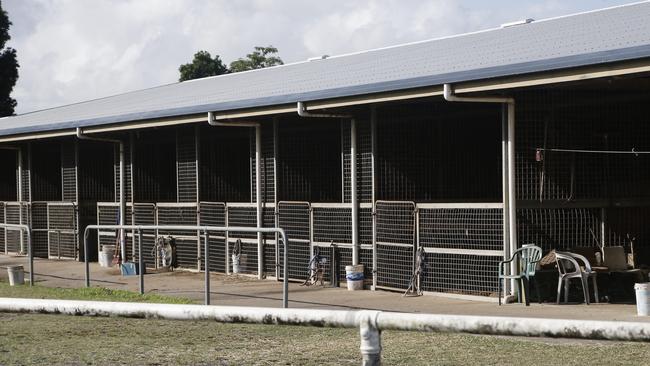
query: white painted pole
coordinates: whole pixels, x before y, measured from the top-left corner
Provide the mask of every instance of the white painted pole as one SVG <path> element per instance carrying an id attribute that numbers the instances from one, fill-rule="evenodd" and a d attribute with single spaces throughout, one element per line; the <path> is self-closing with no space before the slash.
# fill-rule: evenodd
<path id="1" fill-rule="evenodd" d="M 508 120 L 508 204 L 509 237 L 510 255 L 516 251 L 518 247 L 517 238 L 516 196 L 515 145 L 515 105 L 514 101 L 507 102 L 508 114 L 507 112 Z M 517 265 L 514 260 L 511 264 L 511 273 L 517 273 Z M 516 291 L 516 279 L 511 279 L 511 289 Z"/>
<path id="2" fill-rule="evenodd" d="M 351 203 L 352 207 L 351 211 L 352 221 L 352 265 L 359 265 L 359 253 L 358 230 L 358 210 L 357 179 L 357 138 L 356 121 L 353 117 L 350 121 L 351 125 L 351 147 L 350 151 L 351 167 Z"/>
<path id="3" fill-rule="evenodd" d="M 256 149 L 255 153 L 256 193 L 257 223 L 257 227 L 260 228 L 263 226 L 262 201 L 261 174 L 261 158 L 262 154 L 261 139 L 261 126 L 257 125 L 255 128 L 255 139 Z M 263 264 L 264 253 L 263 252 L 263 247 L 262 232 L 257 232 L 258 248 L 258 278 L 262 280 L 264 271 Z"/>

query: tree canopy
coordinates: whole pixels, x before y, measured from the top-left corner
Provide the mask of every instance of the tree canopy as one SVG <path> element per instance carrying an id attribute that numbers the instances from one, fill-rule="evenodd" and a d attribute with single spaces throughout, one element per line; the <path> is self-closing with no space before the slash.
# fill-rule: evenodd
<path id="1" fill-rule="evenodd" d="M 278 54 L 278 49 L 272 46 L 266 47 L 254 47 L 254 52 L 246 55 L 246 58 L 240 58 L 237 60 L 230 63 L 230 72 L 238 72 L 280 65 L 284 64 Z"/>
<path id="2" fill-rule="evenodd" d="M 231 63 L 229 68 L 223 63 L 217 54 L 213 59 L 208 51 L 201 50 L 196 53 L 191 63 L 184 64 L 179 67 L 180 76 L 179 81 L 183 81 L 200 78 L 256 69 L 284 64 L 279 56 L 277 48 L 271 46 L 266 47 L 254 47 L 254 51 L 246 56 L 246 58 L 241 58 Z"/>
<path id="3" fill-rule="evenodd" d="M 179 67 L 180 76 L 179 81 L 183 81 L 205 77 L 213 76 L 228 73 L 228 68 L 223 63 L 217 54 L 213 59 L 209 52 L 202 50 L 195 53 L 193 60 L 191 63 L 184 64 Z"/>
<path id="4" fill-rule="evenodd" d="M 3 10 L 1 2 L 0 3 L 0 117 L 13 115 L 16 105 L 16 100 L 11 97 L 11 94 L 18 78 L 18 66 L 16 50 L 10 47 L 5 48 L 6 42 L 10 40 L 9 29 L 11 25 L 7 12 Z"/>

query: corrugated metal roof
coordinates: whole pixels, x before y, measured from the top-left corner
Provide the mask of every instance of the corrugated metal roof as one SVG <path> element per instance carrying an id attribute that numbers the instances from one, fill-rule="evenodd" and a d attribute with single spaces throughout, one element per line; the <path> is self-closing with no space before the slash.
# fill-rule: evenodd
<path id="1" fill-rule="evenodd" d="M 0 135 L 5 135 L 72 128 L 215 111 L 222 111 L 389 91 L 545 71 L 650 57 L 650 2 L 639 3 L 507 27 L 327 58 L 322 60 L 302 62 L 264 69 L 176 83 L 11 117 L 0 120 Z"/>

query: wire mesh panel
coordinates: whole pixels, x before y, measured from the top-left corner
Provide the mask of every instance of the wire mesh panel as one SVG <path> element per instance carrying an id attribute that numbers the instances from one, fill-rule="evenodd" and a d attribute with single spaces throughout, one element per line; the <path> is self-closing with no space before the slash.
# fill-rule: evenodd
<path id="1" fill-rule="evenodd" d="M 277 245 L 276 236 L 277 234 L 272 233 L 263 235 L 263 267 L 265 273 L 275 276 L 276 272 L 276 255 Z M 275 222 L 275 205 L 263 208 L 263 227 L 276 227 Z"/>
<path id="2" fill-rule="evenodd" d="M 422 285 L 424 291 L 444 292 L 488 296 L 496 291 L 497 264 L 503 257 L 503 211 L 500 203 L 487 204 L 458 204 L 454 205 L 418 204 L 419 245 L 426 249 L 426 265 Z"/>
<path id="3" fill-rule="evenodd" d="M 197 188 L 197 165 L 196 148 L 195 133 L 194 129 L 185 128 L 177 130 L 176 138 L 177 152 L 177 178 L 178 202 L 196 202 Z"/>
<path id="4" fill-rule="evenodd" d="M 31 204 L 32 240 L 33 253 L 35 257 L 48 258 L 48 221 L 47 202 L 38 201 L 40 202 L 31 202 Z"/>
<path id="5" fill-rule="evenodd" d="M 209 234 L 209 247 L 210 251 L 208 261 L 210 270 L 213 271 L 224 273 L 226 272 L 226 236 L 224 232 L 211 232 Z M 226 204 L 217 202 L 200 202 L 200 225 L 215 226 L 226 226 Z M 203 233 L 201 233 L 201 243 L 203 243 L 205 237 Z M 204 266 L 203 260 L 201 265 Z"/>
<path id="6" fill-rule="evenodd" d="M 473 255 L 453 253 L 426 253 L 426 266 L 422 283 L 422 289 L 426 291 L 441 292 L 485 296 L 489 296 L 497 292 L 497 270 L 499 261 L 503 260 L 503 256 L 493 256 Z"/>
<path id="7" fill-rule="evenodd" d="M 376 267 L 377 286 L 389 288 L 406 289 L 413 271 L 415 234 L 415 203 L 402 201 L 376 201 L 376 216 L 377 269 Z"/>
<path id="8" fill-rule="evenodd" d="M 132 221 L 134 225 L 156 225 L 156 205 L 151 203 L 134 203 L 132 207 Z M 154 247 L 156 238 L 156 230 L 142 230 L 142 239 L 142 257 L 146 266 L 153 267 L 157 267 L 156 258 L 154 251 Z M 134 257 L 134 260 L 138 259 L 137 246 L 137 241 L 133 238 L 138 233 L 132 233 L 127 239 L 127 248 L 135 254 L 131 256 L 127 253 L 127 257 Z"/>
<path id="9" fill-rule="evenodd" d="M 61 144 L 61 167 L 62 189 L 62 201 L 77 201 L 77 140 L 73 140 L 71 141 L 63 141 Z"/>
<path id="10" fill-rule="evenodd" d="M 128 201 L 132 201 L 133 171 L 133 163 L 131 160 L 133 146 L 130 141 L 124 143 L 124 156 L 125 160 L 124 164 L 125 192 L 125 199 Z M 120 191 L 119 193 L 120 183 L 120 170 L 119 149 L 116 144 L 114 151 L 114 168 L 115 196 L 116 198 L 120 197 Z"/>
<path id="11" fill-rule="evenodd" d="M 352 244 L 352 210 L 349 204 L 330 204 L 326 205 L 312 204 L 313 224 L 313 240 L 317 243 L 329 243 L 332 241 L 337 244 Z"/>
<path id="12" fill-rule="evenodd" d="M 159 229 L 159 235 L 173 235 L 176 239 L 176 251 L 179 266 L 190 268 L 198 268 L 198 264 L 200 259 L 198 249 L 198 239 L 196 230 L 187 231 L 169 230 Z M 197 226 L 197 205 L 194 203 L 159 203 L 156 205 L 157 211 L 157 225 L 188 225 Z"/>
<path id="13" fill-rule="evenodd" d="M 307 202 L 278 202 L 278 215 L 279 227 L 284 229 L 288 237 L 289 242 L 287 246 L 288 252 L 288 277 L 292 280 L 304 280 L 307 275 L 307 269 L 311 254 L 310 243 L 310 204 Z M 283 265 L 283 249 L 282 244 L 279 249 L 280 256 L 278 259 L 280 265 Z"/>
<path id="14" fill-rule="evenodd" d="M 257 234 L 231 231 L 228 236 L 229 249 L 229 253 L 232 254 L 237 240 L 241 240 L 240 271 L 246 273 L 257 273 L 258 269 L 257 265 L 258 261 L 258 249 Z M 227 213 L 228 211 L 227 222 L 228 226 L 257 227 L 257 208 L 255 204 L 249 203 L 227 203 Z"/>
<path id="15" fill-rule="evenodd" d="M 29 204 L 26 202 L 5 202 L 5 223 L 10 224 L 25 224 L 30 225 L 29 218 Z M 20 230 L 10 229 L 5 229 L 5 234 L 6 252 L 9 254 L 27 254 L 27 239 L 26 234 L 21 232 Z"/>
<path id="16" fill-rule="evenodd" d="M 48 230 L 49 258 L 63 258 L 76 259 L 78 254 L 78 233 L 77 210 L 75 203 L 71 202 L 47 202 Z"/>
<path id="17" fill-rule="evenodd" d="M 114 202 L 97 202 L 97 223 L 100 225 L 114 225 L 119 224 L 119 204 Z M 108 245 L 112 245 L 117 247 L 116 236 L 115 230 L 97 230 L 98 252 L 101 251 L 103 246 Z"/>
<path id="18" fill-rule="evenodd" d="M 372 159 L 371 132 L 370 121 L 366 119 L 358 119 L 356 122 L 357 146 L 357 154 L 356 158 L 357 164 L 357 194 L 359 201 L 367 203 L 371 202 L 372 192 Z M 351 128 L 350 121 L 345 120 L 341 122 L 342 135 L 341 145 L 342 149 L 344 181 L 344 202 L 351 202 Z"/>
<path id="19" fill-rule="evenodd" d="M 428 248 L 444 248 L 464 250 L 482 250 L 503 251 L 503 208 L 424 208 L 418 205 L 419 225 L 419 245 Z"/>
<path id="20" fill-rule="evenodd" d="M 601 230 L 600 209 L 580 208 L 557 208 L 553 209 L 517 209 L 518 220 L 517 224 L 518 238 L 519 243 L 526 244 L 530 243 L 539 246 L 545 251 L 553 249 L 566 250 L 577 247 L 592 247 L 599 246 L 601 241 Z"/>

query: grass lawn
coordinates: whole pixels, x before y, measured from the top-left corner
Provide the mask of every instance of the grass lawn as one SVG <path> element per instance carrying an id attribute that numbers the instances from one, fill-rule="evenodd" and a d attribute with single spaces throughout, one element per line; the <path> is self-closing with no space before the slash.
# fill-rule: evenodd
<path id="1" fill-rule="evenodd" d="M 200 364 L 221 365 L 356 365 L 360 363 L 358 330 L 266 325 L 224 324 L 209 322 L 111 318 L 35 314 L 0 314 L 0 364 L 128 364 L 151 365 Z M 643 343 L 538 339 L 392 331 L 382 333 L 383 359 L 385 365 L 462 365 L 475 364 L 524 365 L 644 364 L 650 357 L 650 345 Z M 11 288 L 0 282 L 0 297 L 43 297 L 94 300 L 142 301 L 188 303 L 189 300 L 153 295 L 142 296 L 124 291 L 111 291 L 97 288 L 69 290 L 36 287 Z"/>

